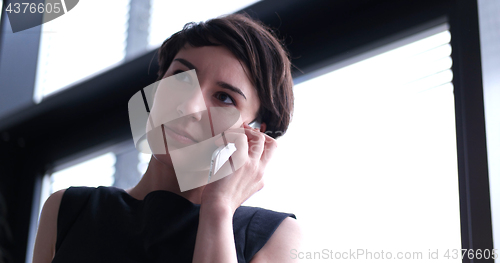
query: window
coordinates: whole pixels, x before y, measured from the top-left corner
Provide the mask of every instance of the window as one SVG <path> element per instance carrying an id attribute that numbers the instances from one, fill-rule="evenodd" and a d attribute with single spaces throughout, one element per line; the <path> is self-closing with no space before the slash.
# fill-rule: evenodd
<path id="1" fill-rule="evenodd" d="M 275 210 L 295 213 L 303 227 L 305 237 L 302 252 L 318 252 L 321 257 L 324 249 L 339 252 L 362 249 L 364 253 L 372 252 L 372 257 L 358 257 L 370 261 L 381 255 L 380 251 L 391 252 L 394 260 L 399 252 L 411 252 L 401 255 L 403 260 L 428 259 L 429 249 L 433 252 L 438 248 L 440 259 L 448 248 L 461 248 L 459 198 L 453 85 L 452 84 L 450 35 L 446 24 L 366 54 L 338 63 L 312 74 L 314 78 L 303 81 L 295 86 L 295 113 L 287 135 L 278 140 L 279 147 L 265 174 L 266 186 L 247 201 L 246 205 L 259 206 Z M 294 256 L 307 256 L 296 251 Z"/>
<path id="2" fill-rule="evenodd" d="M 41 102 L 42 98 L 68 87 L 79 81 L 92 77 L 119 63 L 125 57 L 129 0 L 101 1 L 93 0 L 79 1 L 77 5 L 65 15 L 42 25 L 34 98 L 35 103 Z"/>

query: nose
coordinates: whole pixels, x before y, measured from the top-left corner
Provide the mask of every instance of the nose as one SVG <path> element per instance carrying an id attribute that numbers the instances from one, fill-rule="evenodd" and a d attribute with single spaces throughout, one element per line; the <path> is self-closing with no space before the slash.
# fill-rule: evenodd
<path id="1" fill-rule="evenodd" d="M 181 103 L 177 106 L 177 112 L 178 112 L 180 116 L 186 116 L 190 115 L 194 120 L 199 121 L 201 120 L 202 116 L 202 112 L 206 110 L 206 106 L 204 98 L 202 93 L 201 90 L 197 90 L 197 91 L 182 99 Z"/>

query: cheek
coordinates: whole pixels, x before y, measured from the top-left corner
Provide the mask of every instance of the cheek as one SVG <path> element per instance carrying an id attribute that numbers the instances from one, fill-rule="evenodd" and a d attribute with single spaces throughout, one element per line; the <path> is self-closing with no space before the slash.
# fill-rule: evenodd
<path id="1" fill-rule="evenodd" d="M 150 120 L 153 128 L 159 127 L 162 123 L 163 124 L 167 123 L 177 118 L 176 107 L 171 103 L 170 103 L 163 101 L 155 101 L 152 108 L 150 112 Z M 150 128 L 151 130 L 151 126 L 149 126 Z"/>
<path id="2" fill-rule="evenodd" d="M 243 120 L 241 116 L 239 118 L 234 125 L 232 125 L 230 129 L 242 128 L 243 124 Z"/>
<path id="3" fill-rule="evenodd" d="M 157 126 L 152 129 L 148 129 L 146 136 L 152 155 L 157 154 L 164 155 L 168 153 L 168 146 L 164 138 L 163 130 L 161 125 Z M 148 121 L 148 127 L 152 127 Z"/>
<path id="4" fill-rule="evenodd" d="M 211 123 L 208 125 L 212 125 L 214 134 L 219 134 L 229 129 L 237 128 L 237 127 L 241 126 L 242 121 L 241 120 L 241 116 L 237 108 L 231 107 L 208 107 L 210 113 Z"/>

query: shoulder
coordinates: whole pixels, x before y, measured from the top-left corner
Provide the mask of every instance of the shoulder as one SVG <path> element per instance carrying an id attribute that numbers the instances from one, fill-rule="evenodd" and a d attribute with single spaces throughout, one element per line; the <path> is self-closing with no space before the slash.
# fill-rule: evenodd
<path id="1" fill-rule="evenodd" d="M 235 220 L 251 221 L 253 222 L 261 220 L 269 220 L 282 222 L 281 221 L 286 218 L 289 217 L 295 218 L 295 215 L 290 213 L 284 213 L 258 207 L 244 206 L 240 206 L 235 212 L 234 216 Z"/>
<path id="2" fill-rule="evenodd" d="M 80 212 L 87 203 L 92 193 L 95 193 L 97 188 L 91 187 L 70 187 L 53 193 L 45 202 L 40 215 L 37 234 L 33 254 L 33 263 L 38 263 L 51 262 L 59 245 L 65 234 L 71 226 L 73 220 Z"/>
<path id="3" fill-rule="evenodd" d="M 278 212 L 271 210 L 255 207 L 242 206 L 237 209 L 233 218 L 233 225 L 235 233 L 235 240 L 237 249 L 242 251 L 247 262 L 262 262 L 286 262 L 285 255 L 290 260 L 289 251 L 283 252 L 288 247 L 297 248 L 301 235 L 300 227 L 293 214 Z M 276 257 L 281 255 L 283 257 Z"/>
<path id="4" fill-rule="evenodd" d="M 64 189 L 57 191 L 50 195 L 48 199 L 46 200 L 42 209 L 42 214 L 43 216 L 44 211 L 53 211 L 57 212 L 58 209 L 63 196 L 67 189 Z"/>
<path id="5" fill-rule="evenodd" d="M 48 199 L 44 203 L 40 217 L 39 226 L 39 233 L 47 227 L 54 228 L 56 231 L 57 220 L 59 209 L 63 196 L 67 189 L 62 189 L 50 195 Z"/>
<path id="6" fill-rule="evenodd" d="M 286 217 L 282 222 L 268 241 L 261 250 L 258 251 L 252 259 L 250 263 L 275 262 L 297 262 L 290 257 L 290 252 L 294 249 L 299 250 L 302 237 L 302 231 L 300 225 L 296 219 L 290 217 Z"/>
<path id="7" fill-rule="evenodd" d="M 261 243 L 265 243 L 282 222 L 284 220 L 289 217 L 295 218 L 295 215 L 288 213 L 284 213 L 266 209 L 257 207 L 241 206 L 235 211 L 233 218 L 233 226 L 235 231 L 244 230 L 247 241 L 253 242 L 257 241 Z"/>
<path id="8" fill-rule="evenodd" d="M 58 213 L 61 201 L 66 189 L 64 189 L 56 192 L 51 195 L 44 203 L 40 217 L 37 235 L 36 238 L 33 256 L 33 263 L 44 262 L 50 262 L 54 255 L 55 251 L 55 247 L 57 235 L 57 223 Z"/>
<path id="9" fill-rule="evenodd" d="M 57 219 L 58 212 L 63 196 L 67 189 L 62 189 L 50 195 L 48 199 L 44 203 L 40 217 L 40 224 L 45 223 L 48 221 L 45 219 Z"/>

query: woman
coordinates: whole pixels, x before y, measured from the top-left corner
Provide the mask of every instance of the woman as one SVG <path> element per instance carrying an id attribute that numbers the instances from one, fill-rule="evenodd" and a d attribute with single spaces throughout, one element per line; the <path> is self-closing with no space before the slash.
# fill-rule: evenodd
<path id="1" fill-rule="evenodd" d="M 159 79 L 167 78 L 194 69 L 198 78 L 201 96 L 181 103 L 176 109 L 180 117 L 177 126 L 163 130 L 166 139 L 175 144 L 186 146 L 199 141 L 202 133 L 199 123 L 206 120 L 206 116 L 200 113 L 203 107 L 224 107 L 237 110 L 240 117 L 233 127 L 241 127 L 241 133 L 228 131 L 224 139 L 238 146 L 232 157 L 238 156 L 241 163 L 232 174 L 203 186 L 181 192 L 170 154 L 153 154 L 147 171 L 136 186 L 126 191 L 110 187 L 88 188 L 71 188 L 59 191 L 51 195 L 43 207 L 34 252 L 34 263 L 47 262 L 285 262 L 292 261 L 289 250 L 298 249 L 300 238 L 300 229 L 293 215 L 256 208 L 239 206 L 247 199 L 262 188 L 264 170 L 277 145 L 275 139 L 283 134 L 288 126 L 293 108 L 292 80 L 288 55 L 274 35 L 268 28 L 244 15 L 229 15 L 197 24 L 191 23 L 165 41 L 159 50 Z M 260 131 L 247 125 L 257 119 L 261 121 Z"/>

